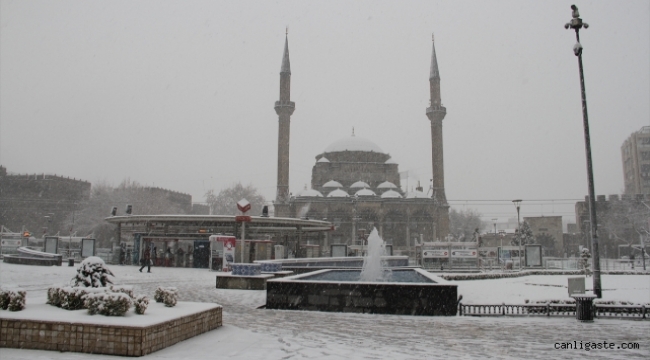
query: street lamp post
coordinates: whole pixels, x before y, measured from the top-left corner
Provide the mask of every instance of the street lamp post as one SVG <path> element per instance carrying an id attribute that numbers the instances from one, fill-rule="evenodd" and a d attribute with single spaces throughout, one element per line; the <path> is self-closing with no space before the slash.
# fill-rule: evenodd
<path id="1" fill-rule="evenodd" d="M 565 24 L 565 28 L 575 30 L 577 43 L 575 44 L 573 50 L 578 59 L 582 102 L 583 124 L 584 130 L 586 157 L 588 178 L 590 225 L 591 226 L 593 269 L 593 293 L 598 298 L 602 298 L 598 241 L 597 230 L 594 184 L 589 129 L 586 96 L 582 58 L 582 52 L 583 48 L 580 42 L 579 34 L 579 30 L 584 27 L 586 29 L 589 25 L 583 22 L 575 5 L 572 5 L 572 20 Z"/>
<path id="2" fill-rule="evenodd" d="M 512 201 L 516 208 L 518 217 L 516 218 L 518 219 L 517 236 L 516 236 L 518 244 L 519 265 L 519 268 L 520 272 L 522 268 L 521 259 L 521 244 L 520 223 L 520 205 L 522 201 L 521 199 L 517 199 Z"/>

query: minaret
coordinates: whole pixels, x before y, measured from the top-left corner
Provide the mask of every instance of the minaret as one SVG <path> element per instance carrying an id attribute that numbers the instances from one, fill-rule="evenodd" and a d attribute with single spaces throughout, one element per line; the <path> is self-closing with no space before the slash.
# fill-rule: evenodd
<path id="1" fill-rule="evenodd" d="M 449 225 L 448 221 L 448 206 L 445 193 L 444 180 L 443 138 L 442 129 L 442 122 L 446 115 L 446 108 L 442 106 L 441 102 L 440 85 L 440 78 L 435 49 L 435 45 L 432 34 L 432 51 L 429 83 L 430 81 L 430 107 L 426 109 L 426 113 L 431 123 L 432 157 L 432 188 L 433 192 L 432 197 L 437 203 L 439 207 L 442 206 L 447 211 L 440 211 L 438 217 L 437 236 L 441 238 L 447 234 Z"/>
<path id="2" fill-rule="evenodd" d="M 279 117 L 278 146 L 277 183 L 276 203 L 286 203 L 289 199 L 289 156 L 290 134 L 290 117 L 293 113 L 295 109 L 295 103 L 290 100 L 290 86 L 291 76 L 289 55 L 288 42 L 288 31 L 285 37 L 285 44 L 280 75 L 280 94 L 279 101 L 275 101 L 275 110 Z"/>

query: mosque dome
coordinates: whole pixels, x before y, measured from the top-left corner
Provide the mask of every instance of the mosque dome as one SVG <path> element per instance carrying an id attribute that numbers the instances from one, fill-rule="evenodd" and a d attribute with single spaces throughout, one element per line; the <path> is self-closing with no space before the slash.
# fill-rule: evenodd
<path id="1" fill-rule="evenodd" d="M 355 193 L 356 196 L 376 196 L 376 194 L 374 191 L 365 188 L 360 190 Z"/>
<path id="2" fill-rule="evenodd" d="M 349 187 L 352 188 L 368 188 L 370 187 L 366 182 L 360 181 L 358 181 L 354 183 Z"/>
<path id="3" fill-rule="evenodd" d="M 336 141 L 329 145 L 324 151 L 326 153 L 337 152 L 350 151 L 373 152 L 380 153 L 384 153 L 382 149 L 377 145 L 373 142 L 364 138 L 355 136 L 351 136 L 349 137 L 343 138 Z"/>
<path id="4" fill-rule="evenodd" d="M 300 191 L 297 195 L 297 197 L 323 197 L 323 196 L 319 191 L 312 189 L 307 189 Z"/>
<path id="5" fill-rule="evenodd" d="M 424 193 L 420 191 L 414 191 L 412 192 L 408 192 L 405 197 L 408 199 L 415 199 L 424 198 L 429 199 L 431 198 Z"/>
<path id="6" fill-rule="evenodd" d="M 381 198 L 401 198 L 402 196 L 396 191 L 392 190 L 388 190 L 381 195 Z"/>
<path id="7" fill-rule="evenodd" d="M 342 188 L 343 186 L 342 184 L 336 181 L 332 180 L 331 180 L 323 184 L 323 188 Z"/>
<path id="8" fill-rule="evenodd" d="M 378 189 L 393 189 L 398 187 L 394 184 L 388 181 L 385 181 L 377 186 Z"/>
<path id="9" fill-rule="evenodd" d="M 327 197 L 349 197 L 349 194 L 345 191 L 341 189 L 338 189 L 334 190 L 327 195 Z"/>

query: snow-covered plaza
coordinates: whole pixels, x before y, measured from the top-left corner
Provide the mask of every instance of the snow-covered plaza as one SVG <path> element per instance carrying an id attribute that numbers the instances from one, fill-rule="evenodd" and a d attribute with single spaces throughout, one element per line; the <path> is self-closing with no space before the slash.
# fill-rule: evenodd
<path id="1" fill-rule="evenodd" d="M 585 357 L 603 359 L 650 358 L 650 320 L 597 319 L 592 323 L 581 323 L 570 317 L 427 317 L 271 310 L 257 309 L 265 303 L 265 291 L 226 290 L 215 288 L 215 273 L 205 269 L 153 268 L 150 274 L 138 272 L 138 267 L 111 265 L 116 284 L 133 285 L 136 292 L 152 296 L 157 286 L 173 286 L 179 289 L 179 301 L 210 302 L 224 305 L 224 315 L 222 327 L 146 356 L 147 359 L 371 359 L 456 359 L 475 358 L 514 359 L 571 359 Z M 529 301 L 567 299 L 567 275 L 546 275 L 494 280 L 457 281 L 459 292 L 465 304 L 520 304 Z M 0 285 L 8 287 L 18 286 L 27 291 L 27 305 L 45 303 L 47 288 L 54 284 L 66 283 L 76 274 L 76 267 L 41 267 L 0 263 Z M 603 299 L 650 303 L 650 275 L 602 275 Z M 111 356 L 2 348 L 0 352 L 2 360 L 27 359 L 80 359 L 115 358 Z M 556 349 L 558 343 L 615 343 L 614 349 L 570 350 Z M 632 350 L 617 348 L 626 343 L 638 343 L 641 348 Z M 588 289 L 591 278 L 587 278 Z"/>

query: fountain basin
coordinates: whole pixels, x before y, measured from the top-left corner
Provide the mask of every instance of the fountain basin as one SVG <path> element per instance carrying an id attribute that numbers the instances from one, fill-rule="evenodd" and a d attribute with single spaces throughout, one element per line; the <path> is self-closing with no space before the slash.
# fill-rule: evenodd
<path id="1" fill-rule="evenodd" d="M 405 272 L 385 281 L 378 282 L 354 281 L 360 277 L 360 270 L 339 269 L 341 270 L 322 270 L 278 279 L 268 280 L 266 288 L 267 294 L 266 309 L 300 310 L 388 314 L 441 316 L 455 316 L 457 308 L 457 285 L 448 282 L 421 269 L 389 269 L 393 274 Z M 412 279 L 405 281 L 401 278 Z"/>

